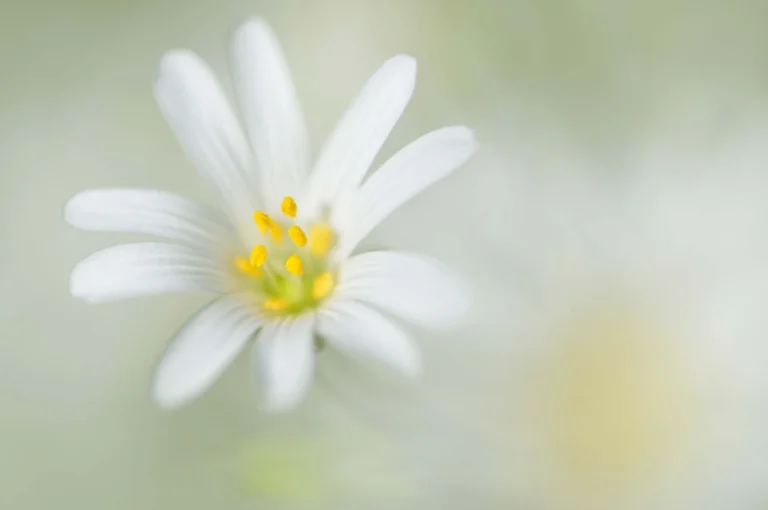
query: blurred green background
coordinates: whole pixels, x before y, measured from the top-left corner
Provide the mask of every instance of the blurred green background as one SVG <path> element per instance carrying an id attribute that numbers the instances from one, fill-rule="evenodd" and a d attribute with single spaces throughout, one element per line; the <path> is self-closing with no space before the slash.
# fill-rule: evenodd
<path id="1" fill-rule="evenodd" d="M 526 218 L 509 218 L 514 184 L 525 175 L 552 172 L 553 149 L 565 140 L 586 158 L 573 164 L 573 172 L 619 172 L 631 142 L 657 128 L 669 112 L 706 105 L 703 131 L 727 130 L 764 109 L 768 88 L 768 3 L 763 0 L 327 0 L 323 1 L 161 0 L 0 0 L 0 403 L 0 508 L 147 509 L 353 508 L 357 509 L 496 508 L 502 498 L 497 447 L 484 428 L 495 412 L 477 410 L 489 405 L 487 362 L 501 343 L 514 342 L 514 308 L 519 296 L 499 274 Z M 287 54 L 316 151 L 358 88 L 387 57 L 403 51 L 419 60 L 419 82 L 410 107 L 385 147 L 386 156 L 423 132 L 448 124 L 467 124 L 476 129 L 482 150 L 465 168 L 394 215 L 369 239 L 368 246 L 394 246 L 438 256 L 464 273 L 476 290 L 477 304 L 465 326 L 444 335 L 417 334 L 429 364 L 425 380 L 415 386 L 327 355 L 321 362 L 319 380 L 307 403 L 290 416 L 270 417 L 258 413 L 249 383 L 247 360 L 241 359 L 207 395 L 179 412 L 165 413 L 148 397 L 152 368 L 170 336 L 207 296 L 160 296 L 95 307 L 76 302 L 67 291 L 69 271 L 84 255 L 127 237 L 76 232 L 61 220 L 62 205 L 79 190 L 96 187 L 152 187 L 210 199 L 157 111 L 150 87 L 161 54 L 179 46 L 195 50 L 225 77 L 227 41 L 232 30 L 250 16 L 263 16 L 272 24 Z"/>

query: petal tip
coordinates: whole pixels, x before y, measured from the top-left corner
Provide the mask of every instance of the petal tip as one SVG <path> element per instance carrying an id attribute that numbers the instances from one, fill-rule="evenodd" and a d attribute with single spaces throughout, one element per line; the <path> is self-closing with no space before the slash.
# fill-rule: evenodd
<path id="1" fill-rule="evenodd" d="M 479 144 L 479 142 L 476 135 L 474 130 L 469 128 L 466 128 L 468 133 L 467 132 L 468 141 L 470 145 L 471 153 L 473 153 L 477 151 Z"/>
<path id="2" fill-rule="evenodd" d="M 469 140 L 475 143 L 477 142 L 476 133 L 475 135 L 475 130 L 465 125 L 461 125 L 456 127 L 462 135 Z"/>
<path id="3" fill-rule="evenodd" d="M 420 378 L 423 372 L 423 363 L 420 351 L 414 348 L 413 356 L 408 362 L 401 367 L 401 371 L 403 375 L 412 380 L 415 380 Z"/>
<path id="4" fill-rule="evenodd" d="M 252 51 L 258 54 L 266 48 L 280 48 L 277 36 L 271 26 L 264 18 L 258 17 L 254 17 L 239 25 L 230 38 L 230 49 L 231 53 L 230 58 L 234 59 L 243 58 L 248 60 L 252 59 Z M 243 63 L 250 65 L 254 64 L 250 60 Z"/>
<path id="5" fill-rule="evenodd" d="M 450 141 L 449 143 L 453 144 L 459 152 L 457 155 L 458 161 L 456 167 L 461 166 L 477 152 L 478 148 L 478 141 L 474 129 L 461 125 L 445 128 L 444 132 Z"/>
<path id="6" fill-rule="evenodd" d="M 455 139 L 456 142 L 466 144 L 469 152 L 474 153 L 477 149 L 478 141 L 476 135 L 475 130 L 465 125 L 458 125 L 445 128 Z"/>
<path id="7" fill-rule="evenodd" d="M 265 19 L 261 17 L 251 17 L 237 27 L 234 33 L 234 37 L 238 37 L 250 33 L 272 33 L 271 27 Z"/>
<path id="8" fill-rule="evenodd" d="M 408 54 L 398 54 L 393 57 L 385 64 L 396 68 L 399 73 L 409 78 L 409 81 L 415 82 L 418 67 L 416 58 Z"/>
<path id="9" fill-rule="evenodd" d="M 259 409 L 264 412 L 270 414 L 285 414 L 297 408 L 303 399 L 303 396 L 299 398 L 272 398 L 263 402 L 259 405 Z"/>
<path id="10" fill-rule="evenodd" d="M 280 414 L 289 412 L 294 410 L 305 400 L 308 393 L 310 391 L 309 384 L 303 384 L 298 387 L 281 389 L 274 386 L 268 385 L 262 395 L 262 399 L 258 407 L 264 412 L 272 414 Z"/>
<path id="11" fill-rule="evenodd" d="M 417 61 L 415 57 L 409 54 L 401 53 L 394 56 L 390 59 L 390 62 L 395 63 L 407 69 L 411 70 L 415 72 L 417 68 Z"/>
<path id="12" fill-rule="evenodd" d="M 83 276 L 83 271 L 78 271 L 78 267 L 76 267 L 71 274 L 69 284 L 69 291 L 72 297 L 89 305 L 93 305 L 111 301 L 113 301 L 108 297 L 100 295 L 99 291 L 94 289 L 88 283 L 89 278 L 87 274 Z"/>
<path id="13" fill-rule="evenodd" d="M 162 358 L 155 370 L 151 385 L 151 396 L 155 403 L 164 410 L 171 411 L 181 408 L 197 397 L 201 392 L 190 387 L 182 388 L 179 383 L 172 375 L 168 373 L 168 367 L 164 365 L 165 358 Z"/>
<path id="14" fill-rule="evenodd" d="M 159 407 L 167 411 L 172 411 L 181 408 L 187 403 L 189 399 L 179 395 L 176 392 L 170 391 L 166 388 L 164 388 L 162 383 L 158 382 L 157 377 L 153 383 L 152 392 L 152 398 Z"/>
<path id="15" fill-rule="evenodd" d="M 99 207 L 95 206 L 110 202 L 110 194 L 113 191 L 109 189 L 86 189 L 79 192 L 69 198 L 64 204 L 62 210 L 62 215 L 64 220 L 73 227 L 87 230 L 88 219 L 97 214 Z"/>
<path id="16" fill-rule="evenodd" d="M 184 48 L 176 48 L 178 49 L 173 49 L 166 52 L 162 55 L 159 64 L 160 71 L 174 67 L 180 64 L 184 64 L 190 61 L 199 59 L 196 53 L 191 50 Z"/>
<path id="17" fill-rule="evenodd" d="M 180 73 L 187 71 L 191 68 L 195 68 L 204 66 L 202 59 L 194 52 L 188 49 L 181 48 L 168 51 L 161 56 L 154 82 L 156 87 L 168 79 Z"/>
<path id="18" fill-rule="evenodd" d="M 64 204 L 62 208 L 62 216 L 65 222 L 72 226 L 76 228 L 78 227 L 77 216 L 77 212 L 81 198 L 85 192 L 80 192 L 68 199 Z"/>
<path id="19" fill-rule="evenodd" d="M 85 291 L 83 282 L 82 271 L 82 261 L 74 267 L 70 275 L 69 282 L 69 293 L 75 298 L 86 302 L 90 302 L 88 295 Z"/>

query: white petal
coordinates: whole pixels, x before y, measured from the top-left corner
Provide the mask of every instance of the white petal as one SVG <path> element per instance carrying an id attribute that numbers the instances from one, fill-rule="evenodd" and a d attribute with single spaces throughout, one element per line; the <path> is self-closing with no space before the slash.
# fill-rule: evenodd
<path id="1" fill-rule="evenodd" d="M 464 163 L 476 151 L 476 141 L 471 130 L 462 126 L 456 126 L 436 130 L 421 137 L 398 152 L 369 177 L 352 199 L 349 210 L 340 212 L 339 227 L 343 233 L 339 249 L 340 257 L 349 254 L 359 242 L 377 225 L 396 209 L 422 191 L 449 174 Z"/>
<path id="2" fill-rule="evenodd" d="M 280 46 L 270 27 L 261 19 L 247 22 L 235 32 L 232 42 L 231 66 L 236 91 L 253 150 L 257 156 L 261 172 L 262 196 L 268 208 L 277 209 L 284 195 L 296 196 L 306 177 L 308 144 L 305 123 L 292 79 Z"/>
<path id="3" fill-rule="evenodd" d="M 314 338 L 313 334 L 314 316 L 306 315 L 295 319 L 289 319 L 267 325 L 259 335 L 254 350 L 255 361 L 258 365 L 257 374 L 264 386 L 264 408 L 271 412 L 283 412 L 294 408 L 303 398 L 312 380 L 314 365 Z"/>
<path id="4" fill-rule="evenodd" d="M 147 242 L 114 246 L 95 253 L 83 260 L 73 269 L 70 279 L 70 291 L 74 297 L 93 303 L 111 301 L 146 295 L 185 291 L 201 291 L 221 292 L 225 291 L 226 275 L 220 268 L 220 263 L 205 254 L 185 246 L 155 242 Z"/>
<path id="5" fill-rule="evenodd" d="M 95 189 L 80 192 L 67 202 L 64 213 L 66 221 L 78 228 L 89 230 L 134 233 L 153 235 L 183 242 L 201 247 L 215 247 L 233 240 L 234 233 L 226 221 L 218 212 L 198 203 L 168 192 L 156 190 L 124 189 Z"/>
<path id="6" fill-rule="evenodd" d="M 341 268 L 339 285 L 335 291 L 339 298 L 344 300 L 355 299 L 369 303 L 399 316 L 414 323 L 433 328 L 442 328 L 456 323 L 465 315 L 470 303 L 470 296 L 464 287 L 452 273 L 440 263 L 429 257 L 402 252 L 380 251 L 357 255 L 347 260 Z"/>
<path id="7" fill-rule="evenodd" d="M 311 211 L 318 211 L 325 205 L 334 203 L 342 193 L 358 186 L 363 179 L 373 160 L 404 110 L 414 90 L 416 74 L 416 60 L 406 55 L 398 55 L 388 61 L 370 78 L 338 124 L 322 151 L 310 179 L 310 194 L 309 207 Z"/>
<path id="8" fill-rule="evenodd" d="M 238 224 L 246 224 L 256 208 L 254 179 L 251 174 L 253 163 L 249 147 L 236 118 L 216 79 L 206 64 L 194 53 L 182 49 L 166 54 L 160 63 L 159 74 L 154 87 L 155 97 L 164 116 L 179 139 L 188 156 L 196 165 L 201 174 L 217 189 L 229 213 Z"/>
<path id="9" fill-rule="evenodd" d="M 326 308 L 318 312 L 318 333 L 335 347 L 355 356 L 380 362 L 410 377 L 418 376 L 421 371 L 421 358 L 420 353 L 402 330 L 379 313 L 353 300 L 336 299 L 330 302 Z"/>
<path id="10" fill-rule="evenodd" d="M 157 368 L 153 386 L 153 396 L 160 405 L 170 408 L 181 406 L 200 395 L 210 387 L 224 370 L 239 354 L 251 336 L 262 323 L 261 319 L 236 296 L 232 295 L 219 299 L 197 313 L 180 331 L 164 355 Z"/>

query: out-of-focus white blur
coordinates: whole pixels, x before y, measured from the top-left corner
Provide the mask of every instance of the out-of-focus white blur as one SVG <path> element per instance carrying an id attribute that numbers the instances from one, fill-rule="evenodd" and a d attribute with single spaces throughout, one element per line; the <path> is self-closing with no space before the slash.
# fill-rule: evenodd
<path id="1" fill-rule="evenodd" d="M 764 273 L 766 241 L 759 233 L 768 215 L 760 197 L 768 181 L 768 151 L 763 147 L 768 125 L 754 119 L 744 122 L 737 135 L 712 134 L 706 107 L 690 107 L 673 112 L 678 120 L 693 115 L 696 125 L 686 122 L 684 135 L 659 123 L 653 132 L 639 137 L 622 174 L 571 177 L 535 176 L 520 185 L 508 215 L 527 217 L 520 246 L 508 247 L 508 284 L 519 292 L 513 329 L 522 341 L 506 343 L 506 355 L 489 358 L 484 370 L 493 374 L 485 384 L 493 402 L 484 420 L 496 444 L 496 473 L 502 501 L 525 507 L 556 509 L 594 509 L 761 508 L 768 469 L 764 458 L 767 379 L 764 371 L 766 315 L 762 312 L 768 291 Z M 579 157 L 563 149 L 569 156 L 552 167 L 570 167 Z"/>
<path id="2" fill-rule="evenodd" d="M 412 509 L 521 508 L 542 510 L 759 509 L 768 506 L 767 335 L 768 128 L 767 3 L 759 0 L 649 1 L 576 0 L 192 1 L 1 0 L 0 10 L 0 402 L 0 507 L 15 509 L 256 508 Z M 256 14 L 268 18 L 285 47 L 316 151 L 358 88 L 383 60 L 399 52 L 414 54 L 420 64 L 416 94 L 381 157 L 432 128 L 459 123 L 475 128 L 481 151 L 466 167 L 398 211 L 368 238 L 363 248 L 392 247 L 435 255 L 461 272 L 472 288 L 476 302 L 464 326 L 438 335 L 412 330 L 427 360 L 424 380 L 412 384 L 326 351 L 321 357 L 317 386 L 297 413 L 276 417 L 258 413 L 249 383 L 248 362 L 242 359 L 202 399 L 175 413 L 162 412 L 148 397 L 152 368 L 171 335 L 208 296 L 165 296 L 97 306 L 76 302 L 67 291 L 69 271 L 80 258 L 126 237 L 78 232 L 63 223 L 60 208 L 74 192 L 93 187 L 154 187 L 211 199 L 156 109 L 150 87 L 159 57 L 169 49 L 187 46 L 225 77 L 227 40 L 236 25 Z"/>

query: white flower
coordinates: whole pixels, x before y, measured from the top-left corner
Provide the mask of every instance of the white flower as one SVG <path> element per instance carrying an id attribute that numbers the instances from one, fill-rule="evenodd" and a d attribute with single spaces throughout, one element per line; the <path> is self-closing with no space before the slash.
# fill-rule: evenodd
<path id="1" fill-rule="evenodd" d="M 70 284 L 72 295 L 92 303 L 158 293 L 203 290 L 222 294 L 185 325 L 159 363 L 153 387 L 154 397 L 164 407 L 178 407 L 204 392 L 259 331 L 254 347 L 255 370 L 265 386 L 264 408 L 274 411 L 288 410 L 300 401 L 312 380 L 316 334 L 332 346 L 359 357 L 374 359 L 413 377 L 420 371 L 420 355 L 405 333 L 378 310 L 389 312 L 424 326 L 444 326 L 461 316 L 468 298 L 451 274 L 431 258 L 390 250 L 350 255 L 362 238 L 399 206 L 464 163 L 476 149 L 472 132 L 464 127 L 447 127 L 424 135 L 394 155 L 367 179 L 365 173 L 408 103 L 415 85 L 416 63 L 412 57 L 399 55 L 386 62 L 367 82 L 325 144 L 310 174 L 306 128 L 280 45 L 265 22 L 253 19 L 237 30 L 231 44 L 231 67 L 245 133 L 208 66 L 189 50 L 172 51 L 163 57 L 154 89 L 161 110 L 191 160 L 218 195 L 224 213 L 163 191 L 127 189 L 86 190 L 67 203 L 64 215 L 69 223 L 81 229 L 146 234 L 165 238 L 173 242 L 146 242 L 116 246 L 95 253 L 74 267 Z"/>
<path id="2" fill-rule="evenodd" d="M 500 471 L 504 505 L 559 510 L 629 509 L 746 509 L 765 498 L 768 390 L 765 305 L 768 300 L 766 273 L 765 210 L 765 132 L 724 145 L 706 139 L 687 151 L 682 140 L 666 133 L 666 144 L 641 151 L 636 171 L 589 178 L 562 175 L 542 186 L 522 191 L 512 202 L 529 230 L 514 229 L 518 245 L 510 259 L 510 274 L 521 278 L 505 284 L 520 289 L 522 308 L 508 310 L 515 323 L 504 339 L 516 346 L 509 356 L 498 357 L 504 383 L 491 413 L 502 436 Z M 566 157 L 569 170 L 578 158 Z"/>

